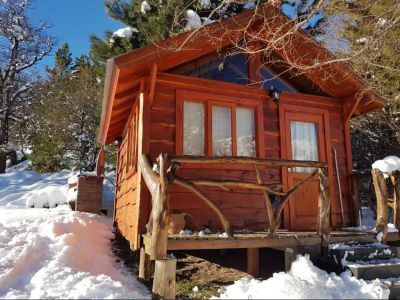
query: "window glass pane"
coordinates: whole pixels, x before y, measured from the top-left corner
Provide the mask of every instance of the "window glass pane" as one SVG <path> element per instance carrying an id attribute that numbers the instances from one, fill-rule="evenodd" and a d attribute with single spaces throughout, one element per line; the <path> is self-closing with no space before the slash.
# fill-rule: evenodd
<path id="1" fill-rule="evenodd" d="M 204 155 L 204 107 L 203 103 L 184 101 L 184 127 L 183 150 L 183 155 Z"/>
<path id="2" fill-rule="evenodd" d="M 318 161 L 318 153 L 317 132 L 317 128 L 315 123 L 295 121 L 291 121 L 291 133 L 292 155 L 292 160 L 303 160 Z M 313 168 L 295 167 L 297 168 L 292 168 L 292 172 L 302 172 L 309 173 L 313 171 Z"/>
<path id="3" fill-rule="evenodd" d="M 183 75 L 200 78 L 215 80 L 233 83 L 244 84 L 248 84 L 248 62 L 246 54 L 236 54 L 229 56 L 220 58 L 204 63 L 193 68 L 187 71 L 182 74 Z"/>
<path id="4" fill-rule="evenodd" d="M 237 124 L 236 122 L 237 140 L 237 156 L 249 156 L 254 157 L 256 156 L 255 143 L 255 130 L 254 113 L 254 109 L 250 108 L 237 108 L 236 113 L 236 118 Z"/>
<path id="5" fill-rule="evenodd" d="M 222 106 L 212 106 L 212 154 L 215 156 L 232 156 L 232 145 L 231 122 L 231 108 Z"/>
<path id="6" fill-rule="evenodd" d="M 273 86 L 278 90 L 280 91 L 295 92 L 295 89 L 293 88 L 284 81 L 280 79 L 274 74 L 269 70 L 267 68 L 263 67 L 262 69 L 261 67 L 261 76 L 262 84 L 264 88 L 268 89 L 272 86 Z"/>

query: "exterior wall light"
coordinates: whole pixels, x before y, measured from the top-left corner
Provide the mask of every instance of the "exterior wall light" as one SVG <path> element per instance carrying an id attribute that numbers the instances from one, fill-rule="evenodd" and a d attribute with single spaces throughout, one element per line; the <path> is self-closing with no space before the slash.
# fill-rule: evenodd
<path id="1" fill-rule="evenodd" d="M 119 147 L 120 143 L 121 145 L 122 140 L 122 136 L 117 136 L 114 141 L 115 146 L 118 147 Z"/>
<path id="2" fill-rule="evenodd" d="M 280 100 L 281 91 L 277 90 L 274 86 L 271 86 L 269 90 L 269 95 L 273 100 L 274 102 L 278 104 Z"/>

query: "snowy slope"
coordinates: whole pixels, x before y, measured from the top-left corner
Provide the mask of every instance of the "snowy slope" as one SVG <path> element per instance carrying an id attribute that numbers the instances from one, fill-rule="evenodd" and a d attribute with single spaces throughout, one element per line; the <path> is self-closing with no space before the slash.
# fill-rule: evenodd
<path id="1" fill-rule="evenodd" d="M 26 170 L 27 162 L 8 170 L 6 174 L 0 175 L 0 298 L 149 298 L 149 291 L 141 284 L 125 269 L 121 263 L 117 264 L 112 252 L 110 239 L 114 237 L 110 219 L 102 216 L 71 211 L 68 205 L 60 205 L 52 209 L 26 207 L 26 203 L 35 205 L 47 202 L 51 206 L 65 201 L 67 180 L 70 175 L 68 171 L 52 174 L 40 175 L 32 171 Z"/>

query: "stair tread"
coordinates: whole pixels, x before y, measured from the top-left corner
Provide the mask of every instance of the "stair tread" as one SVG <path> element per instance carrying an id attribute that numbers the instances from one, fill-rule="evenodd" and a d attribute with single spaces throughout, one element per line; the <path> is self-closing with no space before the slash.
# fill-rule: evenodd
<path id="1" fill-rule="evenodd" d="M 379 260 L 361 261 L 351 262 L 347 262 L 347 266 L 350 267 L 376 267 L 383 266 L 381 267 L 388 266 L 399 266 L 400 268 L 400 259 L 394 258 L 395 259 Z"/>

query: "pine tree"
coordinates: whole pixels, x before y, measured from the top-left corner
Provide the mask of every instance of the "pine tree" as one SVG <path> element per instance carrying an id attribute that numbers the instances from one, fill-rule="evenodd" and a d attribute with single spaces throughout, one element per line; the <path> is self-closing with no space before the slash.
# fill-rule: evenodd
<path id="1" fill-rule="evenodd" d="M 373 162 L 388 155 L 399 155 L 400 151 L 400 42 L 400 3 L 396 0 L 374 0 L 340 1 L 330 1 L 328 13 L 336 16 L 340 15 L 344 16 L 339 28 L 339 36 L 345 41 L 342 57 L 351 57 L 350 64 L 355 71 L 362 78 L 379 94 L 385 98 L 386 104 L 384 109 L 353 120 L 351 124 L 353 151 L 353 155 L 356 170 L 363 171 L 369 171 Z"/>
<path id="2" fill-rule="evenodd" d="M 236 14 L 244 10 L 244 5 L 232 2 L 224 4 L 220 7 L 222 1 L 210 0 L 198 0 L 194 1 L 184 0 L 147 0 L 140 2 L 135 1 L 111 0 L 105 0 L 105 8 L 108 15 L 128 28 L 133 30 L 132 35 L 128 38 L 120 37 L 110 31 L 106 31 L 104 40 L 94 35 L 90 36 L 91 44 L 91 53 L 95 61 L 105 63 L 107 59 L 167 38 L 190 28 L 187 28 L 188 11 L 194 11 L 202 24 Z M 216 11 L 210 18 L 210 13 L 214 10 Z"/>
<path id="3" fill-rule="evenodd" d="M 68 45 L 64 44 L 57 52 L 55 66 L 47 69 L 48 79 L 37 84 L 35 91 L 35 116 L 36 121 L 30 129 L 31 135 L 32 151 L 31 160 L 36 169 L 40 171 L 54 171 L 64 168 L 83 168 L 90 170 L 94 167 L 97 151 L 96 132 L 99 121 L 101 97 L 101 87 L 91 58 L 83 55 L 73 61 Z"/>

